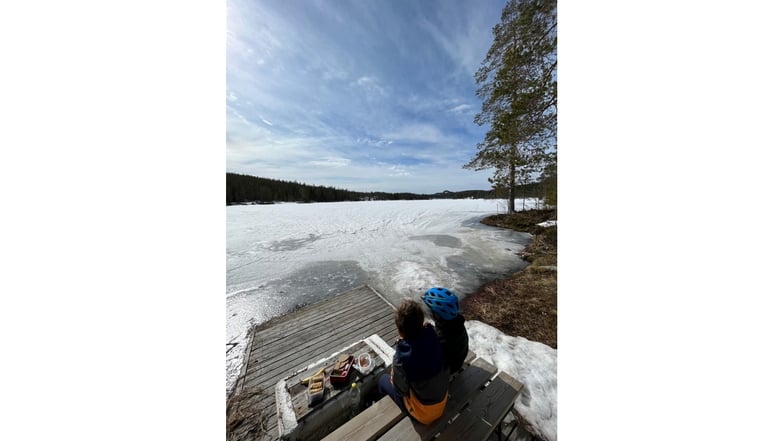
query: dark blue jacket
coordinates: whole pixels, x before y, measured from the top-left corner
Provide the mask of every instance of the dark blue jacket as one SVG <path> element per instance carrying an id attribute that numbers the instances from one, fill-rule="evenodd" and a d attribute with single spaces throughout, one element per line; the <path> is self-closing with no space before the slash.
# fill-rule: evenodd
<path id="1" fill-rule="evenodd" d="M 419 336 L 400 340 L 397 344 L 393 365 L 393 383 L 398 394 L 406 398 L 412 389 L 420 403 L 427 405 L 441 402 L 446 395 L 449 384 L 449 375 L 446 366 L 440 342 L 435 330 L 430 324 L 426 324 Z"/>

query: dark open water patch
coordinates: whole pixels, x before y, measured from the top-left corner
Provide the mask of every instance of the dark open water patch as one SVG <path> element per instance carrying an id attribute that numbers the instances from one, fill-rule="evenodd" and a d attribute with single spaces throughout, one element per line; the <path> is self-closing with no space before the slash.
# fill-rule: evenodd
<path id="1" fill-rule="evenodd" d="M 418 236 L 411 236 L 410 239 L 413 240 L 427 240 L 432 241 L 434 245 L 439 246 L 453 248 L 460 248 L 462 245 L 462 241 L 458 238 L 453 236 L 447 235 L 420 235 Z"/>
<path id="2" fill-rule="evenodd" d="M 498 279 L 507 278 L 526 267 L 529 263 L 521 258 L 519 260 L 497 259 L 489 257 L 485 254 L 473 249 L 466 249 L 461 254 L 447 257 L 446 262 L 449 269 L 460 276 L 459 286 L 454 287 L 462 294 L 467 294 L 474 291 L 485 283 Z"/>
<path id="3" fill-rule="evenodd" d="M 366 283 L 369 277 L 366 271 L 362 269 L 357 261 L 323 261 L 310 264 L 281 280 L 277 292 L 286 313 L 302 307 L 326 299 Z"/>

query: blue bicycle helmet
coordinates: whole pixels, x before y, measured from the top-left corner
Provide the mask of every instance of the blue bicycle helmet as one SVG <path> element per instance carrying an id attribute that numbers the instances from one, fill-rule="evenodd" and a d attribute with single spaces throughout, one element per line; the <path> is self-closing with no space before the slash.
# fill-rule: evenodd
<path id="1" fill-rule="evenodd" d="M 428 290 L 421 298 L 432 311 L 435 314 L 442 319 L 447 320 L 451 320 L 458 316 L 459 310 L 459 304 L 458 297 L 449 290 L 445 288 L 437 287 L 433 287 Z"/>

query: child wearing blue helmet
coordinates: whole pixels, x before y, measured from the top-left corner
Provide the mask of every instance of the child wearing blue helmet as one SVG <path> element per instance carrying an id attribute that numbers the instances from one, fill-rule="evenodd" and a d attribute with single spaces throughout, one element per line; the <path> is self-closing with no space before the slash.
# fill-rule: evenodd
<path id="1" fill-rule="evenodd" d="M 454 373 L 460 369 L 468 353 L 468 336 L 465 326 L 465 318 L 460 314 L 458 297 L 448 289 L 440 287 L 432 287 L 421 298 L 431 311 L 439 338 L 450 373 Z"/>

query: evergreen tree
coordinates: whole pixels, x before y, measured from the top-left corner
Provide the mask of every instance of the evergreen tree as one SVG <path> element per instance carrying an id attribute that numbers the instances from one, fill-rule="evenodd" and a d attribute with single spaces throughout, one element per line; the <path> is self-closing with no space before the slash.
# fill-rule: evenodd
<path id="1" fill-rule="evenodd" d="M 548 155 L 542 175 L 541 182 L 544 203 L 551 206 L 557 206 L 557 163 L 555 155 Z"/>
<path id="2" fill-rule="evenodd" d="M 477 95 L 483 99 L 482 110 L 474 117 L 474 122 L 479 125 L 490 124 L 484 140 L 477 145 L 478 151 L 475 157 L 463 167 L 478 170 L 496 168 L 491 183 L 496 187 L 507 188 L 508 212 L 513 213 L 517 185 L 530 181 L 532 175 L 541 171 L 547 153 L 555 149 L 557 92 L 556 73 L 557 66 L 556 47 L 556 2 L 552 0 L 510 0 L 504 8 L 500 23 L 493 27 L 494 41 L 475 77 L 478 86 Z"/>

